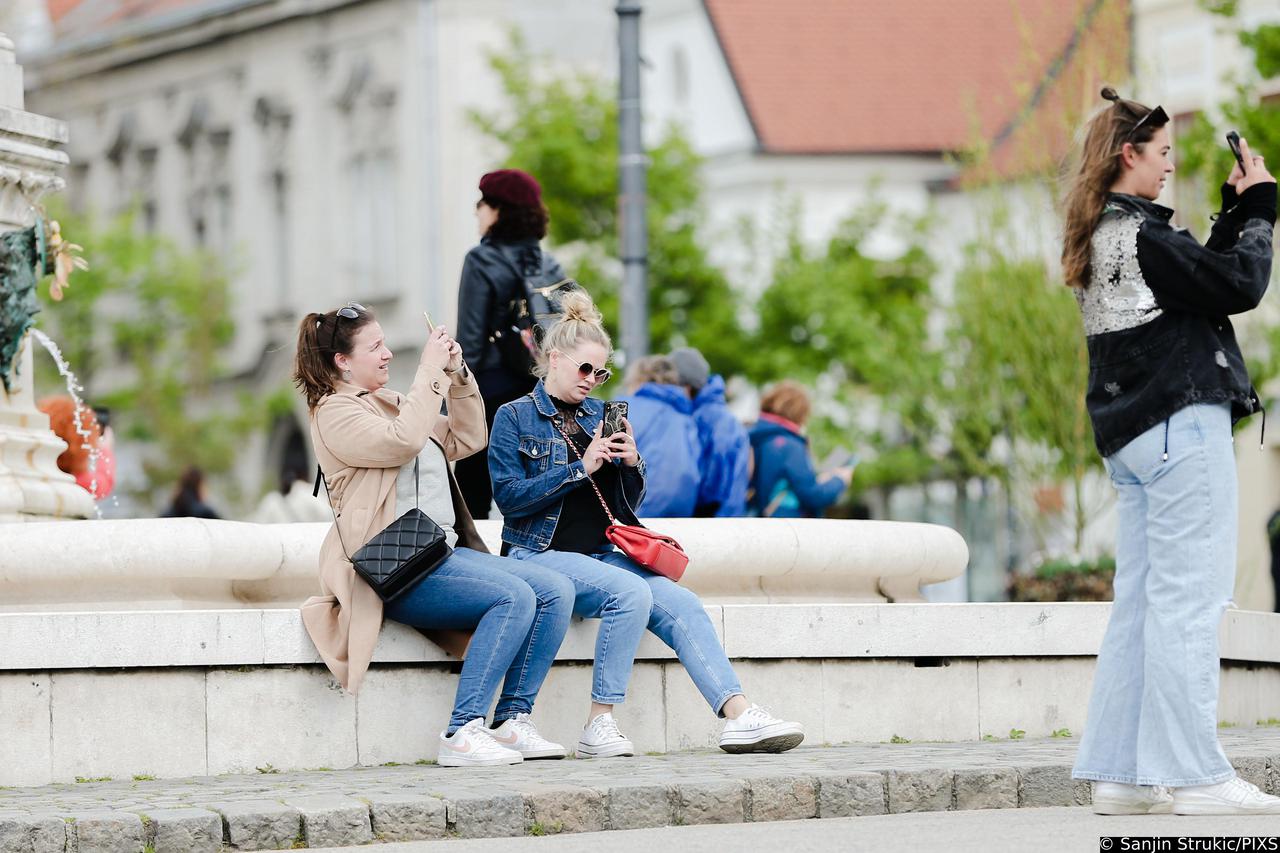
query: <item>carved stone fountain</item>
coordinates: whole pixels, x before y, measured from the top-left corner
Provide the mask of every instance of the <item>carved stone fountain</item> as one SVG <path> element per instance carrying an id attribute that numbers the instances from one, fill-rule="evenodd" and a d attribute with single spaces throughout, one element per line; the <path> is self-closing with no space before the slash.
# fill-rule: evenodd
<path id="1" fill-rule="evenodd" d="M 0 294 L 0 309 L 7 315 L 0 318 L 0 353 L 16 352 L 11 363 L 0 366 L 0 373 L 6 373 L 8 388 L 0 387 L 0 521 L 45 521 L 57 518 L 87 518 L 96 514 L 91 495 L 57 467 L 56 459 L 67 445 L 50 431 L 48 418 L 35 408 L 33 359 L 30 336 L 21 334 L 27 323 L 21 322 L 32 305 L 29 294 Z M 15 59 L 13 42 L 0 32 L 0 234 L 32 227 L 37 218 L 35 204 L 46 192 L 61 190 L 64 181 L 57 175 L 69 161 L 62 147 L 68 139 L 65 123 L 24 111 L 22 70 Z M 7 252 L 12 263 L 14 238 L 0 242 L 0 252 Z"/>

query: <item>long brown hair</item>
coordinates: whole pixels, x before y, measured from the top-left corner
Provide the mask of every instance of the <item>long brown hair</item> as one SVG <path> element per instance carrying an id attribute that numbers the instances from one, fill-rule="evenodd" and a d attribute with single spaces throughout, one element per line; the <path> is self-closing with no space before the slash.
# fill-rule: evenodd
<path id="1" fill-rule="evenodd" d="M 1071 179 L 1065 201 L 1066 210 L 1062 253 L 1061 257 L 1066 284 L 1073 287 L 1087 287 L 1089 282 L 1093 233 L 1103 212 L 1110 187 L 1120 178 L 1122 167 L 1121 153 L 1125 142 L 1131 143 L 1140 153 L 1164 122 L 1147 121 L 1136 127 L 1153 110 L 1137 102 L 1120 98 L 1113 88 L 1106 87 L 1101 90 L 1101 96 L 1113 104 L 1097 113 L 1087 124 L 1078 167 Z"/>
<path id="2" fill-rule="evenodd" d="M 322 398 L 334 392 L 339 372 L 333 357 L 339 353 L 350 355 L 354 347 L 354 339 L 360 329 L 375 319 L 372 311 L 348 306 L 357 311 L 357 318 L 339 317 L 338 310 L 322 313 L 309 313 L 300 322 L 293 380 L 296 386 L 306 397 L 309 410 L 314 410 Z"/>

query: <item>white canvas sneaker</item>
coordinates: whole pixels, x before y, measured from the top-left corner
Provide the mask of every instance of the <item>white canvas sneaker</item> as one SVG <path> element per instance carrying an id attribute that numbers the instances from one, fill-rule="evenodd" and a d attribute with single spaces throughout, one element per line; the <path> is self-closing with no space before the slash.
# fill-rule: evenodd
<path id="1" fill-rule="evenodd" d="M 451 735 L 441 732 L 437 764 L 446 767 L 496 766 L 522 763 L 523 759 L 521 753 L 497 743 L 490 734 L 483 718 L 476 718 L 457 730 Z"/>
<path id="2" fill-rule="evenodd" d="M 506 720 L 495 729 L 489 729 L 491 738 L 505 748 L 517 751 L 526 759 L 558 759 L 566 757 L 566 749 L 561 745 L 550 741 L 541 736 L 532 722 L 529 714 L 521 713 Z"/>
<path id="3" fill-rule="evenodd" d="M 1172 811 L 1181 815 L 1213 815 L 1280 814 L 1280 797 L 1265 794 L 1254 785 L 1237 776 L 1216 785 L 1180 787 L 1174 789 Z"/>
<path id="4" fill-rule="evenodd" d="M 774 717 L 761 707 L 753 704 L 739 718 L 727 720 L 719 739 L 719 745 L 722 750 L 732 753 L 762 752 L 779 753 L 787 751 L 799 745 L 804 739 L 803 727 L 799 723 L 781 720 Z"/>
<path id="5" fill-rule="evenodd" d="M 578 758 L 590 758 L 628 756 L 634 756 L 634 747 L 631 741 L 621 734 L 611 713 L 605 713 L 597 716 L 585 727 L 579 741 L 576 754 Z"/>
<path id="6" fill-rule="evenodd" d="M 1095 781 L 1093 785 L 1092 809 L 1095 814 L 1106 815 L 1168 814 L 1172 812 L 1173 797 L 1169 790 L 1162 786 L 1143 786 L 1101 781 Z"/>

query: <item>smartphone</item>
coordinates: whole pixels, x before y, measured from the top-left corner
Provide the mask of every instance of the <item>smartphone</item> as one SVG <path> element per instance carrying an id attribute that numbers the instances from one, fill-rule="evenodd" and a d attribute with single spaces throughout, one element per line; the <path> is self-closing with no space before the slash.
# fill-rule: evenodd
<path id="1" fill-rule="evenodd" d="M 607 438 L 617 433 L 625 432 L 623 421 L 628 412 L 628 403 L 624 401 L 606 401 L 604 408 L 602 435 Z"/>
<path id="2" fill-rule="evenodd" d="M 1245 170 L 1245 166 L 1240 147 L 1240 136 L 1236 131 L 1232 130 L 1226 134 L 1226 140 L 1236 160 L 1240 167 L 1242 174 Z"/>
<path id="3" fill-rule="evenodd" d="M 423 311 L 423 315 L 426 323 L 428 327 L 429 331 L 433 332 L 435 327 L 430 316 L 428 312 Z"/>

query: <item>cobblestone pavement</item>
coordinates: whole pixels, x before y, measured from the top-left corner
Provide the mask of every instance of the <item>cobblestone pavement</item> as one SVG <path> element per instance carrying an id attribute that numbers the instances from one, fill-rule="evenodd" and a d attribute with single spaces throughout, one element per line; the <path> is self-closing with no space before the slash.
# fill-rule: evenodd
<path id="1" fill-rule="evenodd" d="M 626 759 L 537 761 L 511 768 L 449 769 L 432 766 L 399 766 L 159 780 L 100 781 L 0 790 L 0 853 L 136 853 L 148 846 L 157 853 L 233 849 L 282 849 L 297 846 L 322 847 L 449 837 L 501 837 L 719 823 L 992 808 L 1072 806 L 1089 802 L 1088 785 L 1071 781 L 1069 771 L 1077 743 L 1073 739 L 947 743 L 862 744 L 804 747 L 783 755 L 733 756 L 718 752 L 679 753 Z M 1272 792 L 1280 792 L 1280 727 L 1223 730 L 1222 741 L 1240 774 Z"/>

